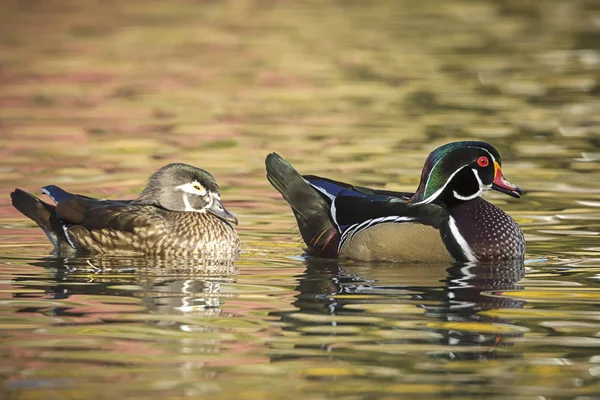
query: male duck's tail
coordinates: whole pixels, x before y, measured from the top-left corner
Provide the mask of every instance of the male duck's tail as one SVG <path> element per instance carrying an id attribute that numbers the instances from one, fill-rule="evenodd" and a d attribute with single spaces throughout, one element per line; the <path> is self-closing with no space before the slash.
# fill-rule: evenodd
<path id="1" fill-rule="evenodd" d="M 337 251 L 339 240 L 339 233 L 333 225 L 330 216 L 330 200 L 321 194 L 288 163 L 276 153 L 272 153 L 267 156 L 265 161 L 268 180 L 282 195 L 291 207 L 296 218 L 301 235 L 308 248 L 308 254 L 323 257 L 337 257 Z"/>
<path id="2" fill-rule="evenodd" d="M 59 250 L 63 248 L 70 248 L 60 223 L 56 215 L 55 206 L 46 203 L 34 196 L 20 189 L 16 189 L 11 194 L 12 205 L 23 214 L 35 222 L 44 232 L 50 241 L 55 246 L 55 250 Z"/>

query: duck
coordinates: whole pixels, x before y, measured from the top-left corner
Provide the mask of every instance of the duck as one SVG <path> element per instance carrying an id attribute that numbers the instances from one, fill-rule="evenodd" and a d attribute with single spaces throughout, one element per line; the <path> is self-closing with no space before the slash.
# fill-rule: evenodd
<path id="1" fill-rule="evenodd" d="M 171 163 L 161 168 L 151 175 L 145 187 L 136 200 L 103 200 L 70 193 L 52 184 L 41 189 L 56 205 L 49 204 L 29 193 L 17 188 L 11 194 L 12 205 L 42 229 L 54 247 L 53 251 L 56 255 L 89 254 L 118 255 L 146 255 L 172 257 L 179 256 L 190 256 L 209 259 L 232 259 L 237 257 L 240 251 L 240 240 L 233 226 L 238 224 L 237 218 L 226 209 L 221 201 L 219 188 L 213 176 L 205 170 L 183 163 Z"/>
<path id="2" fill-rule="evenodd" d="M 480 196 L 490 189 L 519 199 L 523 191 L 504 177 L 501 167 L 502 161 L 499 152 L 489 143 L 478 141 L 460 141 L 442 145 L 431 152 L 425 161 L 418 187 L 414 193 L 409 193 L 367 188 L 312 175 L 301 175 L 277 153 L 268 154 L 265 161 L 268 180 L 290 205 L 309 256 L 374 261 L 441 263 L 469 262 L 491 262 L 524 259 L 526 245 L 522 230 L 516 221 L 504 211 Z"/>

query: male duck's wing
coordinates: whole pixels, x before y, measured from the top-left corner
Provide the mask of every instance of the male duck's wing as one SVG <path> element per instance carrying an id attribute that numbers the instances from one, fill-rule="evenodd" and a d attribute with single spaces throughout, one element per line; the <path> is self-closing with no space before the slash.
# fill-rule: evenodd
<path id="1" fill-rule="evenodd" d="M 407 202 L 414 194 L 365 188 L 334 181 L 324 178 L 309 176 L 305 178 L 316 190 L 322 193 L 324 198 L 329 199 L 330 209 L 329 213 L 332 223 L 339 233 L 338 251 L 343 248 L 346 243 L 351 243 L 358 233 L 380 224 L 387 223 L 402 224 L 406 223 L 427 225 L 439 231 L 443 242 L 446 248 L 455 259 L 460 260 L 465 259 L 460 239 L 447 208 L 437 203 L 414 205 Z"/>
<path id="2" fill-rule="evenodd" d="M 378 190 L 349 184 L 326 178 L 310 175 L 302 176 L 312 187 L 323 195 L 330 205 L 330 218 L 344 240 L 348 230 L 359 231 L 380 223 L 389 222 L 397 222 L 420 221 L 424 219 L 429 223 L 427 215 L 423 218 L 424 207 L 418 207 L 408 204 L 407 200 L 411 197 L 412 193 Z"/>
<path id="3" fill-rule="evenodd" d="M 347 189 L 339 192 L 332 201 L 330 211 L 331 217 L 340 234 L 339 248 L 349 241 L 358 233 L 383 223 L 417 223 L 431 226 L 437 229 L 448 219 L 448 214 L 445 209 L 437 205 L 415 206 L 408 203 L 403 199 L 398 197 L 379 194 L 366 194 L 353 189 Z"/>
<path id="4" fill-rule="evenodd" d="M 438 229 L 448 218 L 448 212 L 438 205 L 432 204 L 415 206 L 406 202 L 414 195 L 409 193 L 381 190 L 376 190 L 364 187 L 351 185 L 346 183 L 312 175 L 306 175 L 302 178 L 314 188 L 329 205 L 329 219 L 337 234 L 336 242 L 338 251 L 358 233 L 379 224 L 386 223 L 404 223 L 408 222 L 428 225 Z"/>
<path id="5" fill-rule="evenodd" d="M 369 220 L 381 218 L 395 217 L 400 218 L 404 217 L 413 219 L 418 217 L 416 210 L 404 201 L 396 197 L 381 195 L 364 194 L 355 190 L 343 190 L 333 199 L 330 212 L 332 217 L 341 228 L 345 226 L 363 222 Z"/>
<path id="6" fill-rule="evenodd" d="M 330 200 L 333 200 L 341 192 L 347 190 L 354 191 L 361 194 L 368 195 L 379 195 L 398 198 L 398 199 L 407 200 L 412 197 L 413 193 L 402 192 L 383 190 L 373 189 L 365 187 L 353 185 L 326 178 L 310 175 L 304 175 L 303 178 L 312 186 Z"/>

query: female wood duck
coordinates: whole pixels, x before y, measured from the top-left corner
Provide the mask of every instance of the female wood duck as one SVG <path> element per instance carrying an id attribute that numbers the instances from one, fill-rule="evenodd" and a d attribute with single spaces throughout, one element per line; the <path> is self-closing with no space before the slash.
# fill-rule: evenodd
<path id="1" fill-rule="evenodd" d="M 150 177 L 147 185 L 137 200 L 101 200 L 69 193 L 56 186 L 46 186 L 41 190 L 57 204 L 53 206 L 17 188 L 11 195 L 13 206 L 40 226 L 52 243 L 57 254 L 140 254 L 169 256 L 190 255 L 205 258 L 236 258 L 239 252 L 240 240 L 231 223 L 237 224 L 237 219 L 225 209 L 220 199 L 220 192 L 215 180 L 207 171 L 185 164 L 173 163 L 160 169 Z"/>
<path id="2" fill-rule="evenodd" d="M 415 261 L 423 262 L 488 261 L 522 259 L 525 251 L 525 239 L 519 226 L 506 212 L 479 197 L 485 191 L 493 189 L 517 198 L 521 197 L 521 190 L 506 180 L 501 172 L 501 156 L 488 142 L 465 141 L 446 144 L 433 151 L 426 160 L 417 190 L 414 194 L 364 188 L 315 176 L 301 176 L 293 167 L 277 154 L 269 154 L 266 159 L 267 178 L 290 205 L 296 218 L 302 238 L 308 247 L 308 254 L 323 257 L 342 257 L 360 260 Z"/>

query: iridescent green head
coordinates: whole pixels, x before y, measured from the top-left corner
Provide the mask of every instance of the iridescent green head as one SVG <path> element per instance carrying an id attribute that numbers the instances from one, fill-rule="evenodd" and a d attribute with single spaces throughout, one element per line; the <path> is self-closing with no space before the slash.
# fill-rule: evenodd
<path id="1" fill-rule="evenodd" d="M 521 196 L 521 189 L 507 181 L 503 176 L 501 169 L 501 157 L 497 150 L 488 143 L 476 141 L 463 141 L 449 143 L 438 148 L 431 153 L 426 160 L 422 173 L 419 187 L 410 201 L 414 205 L 431 203 L 437 199 L 445 199 L 450 198 L 457 201 L 469 201 L 479 196 L 485 191 L 491 189 L 497 190 L 517 198 Z"/>

